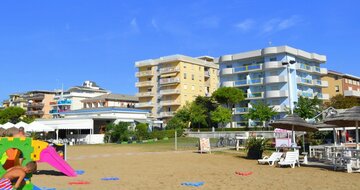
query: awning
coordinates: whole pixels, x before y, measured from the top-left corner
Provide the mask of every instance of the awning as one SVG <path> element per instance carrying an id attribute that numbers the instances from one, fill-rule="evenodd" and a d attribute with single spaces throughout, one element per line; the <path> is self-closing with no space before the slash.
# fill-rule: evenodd
<path id="1" fill-rule="evenodd" d="M 46 120 L 37 121 L 45 125 L 52 127 L 56 129 L 75 129 L 73 130 L 80 129 L 93 129 L 93 119 L 71 119 L 64 118 L 60 119 L 56 119 Z"/>

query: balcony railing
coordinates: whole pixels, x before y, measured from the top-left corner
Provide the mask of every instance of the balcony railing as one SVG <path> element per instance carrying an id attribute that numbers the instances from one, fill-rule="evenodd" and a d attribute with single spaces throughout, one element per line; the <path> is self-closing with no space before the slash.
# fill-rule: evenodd
<path id="1" fill-rule="evenodd" d="M 26 105 L 28 106 L 26 107 L 43 107 L 44 105 L 44 103 L 30 103 Z"/>
<path id="2" fill-rule="evenodd" d="M 180 79 L 178 78 L 162 78 L 164 79 L 160 79 L 160 84 L 164 84 L 179 83 L 180 81 Z"/>
<path id="3" fill-rule="evenodd" d="M 247 93 L 245 97 L 247 98 L 245 99 L 259 99 L 264 98 L 264 92 L 256 92 L 252 93 Z"/>
<path id="4" fill-rule="evenodd" d="M 313 98 L 314 96 L 314 94 L 312 92 L 298 91 L 298 95 L 301 96 L 309 98 Z"/>
<path id="5" fill-rule="evenodd" d="M 312 66 L 302 63 L 298 63 L 296 66 L 297 69 L 309 72 L 312 72 L 322 74 L 327 74 L 327 69 L 325 68 L 321 68 L 317 66 Z"/>
<path id="6" fill-rule="evenodd" d="M 28 94 L 30 95 L 25 95 L 24 98 L 29 99 L 44 99 L 44 96 L 46 95 L 42 94 Z"/>
<path id="7" fill-rule="evenodd" d="M 248 107 L 237 107 L 234 109 L 234 113 L 237 114 L 241 114 L 248 113 L 249 109 Z"/>
<path id="8" fill-rule="evenodd" d="M 135 107 L 139 108 L 144 107 L 153 107 L 154 106 L 153 102 L 143 102 L 141 103 L 137 103 L 136 102 Z"/>
<path id="9" fill-rule="evenodd" d="M 60 112 L 57 110 L 50 110 L 49 113 L 52 114 L 58 114 Z"/>
<path id="10" fill-rule="evenodd" d="M 313 80 L 312 79 L 308 79 L 299 77 L 297 78 L 297 82 L 302 84 L 309 85 L 313 85 Z"/>
<path id="11" fill-rule="evenodd" d="M 175 113 L 174 111 L 169 111 L 171 112 L 160 112 L 160 117 L 172 117 L 176 114 Z"/>
<path id="12" fill-rule="evenodd" d="M 181 93 L 180 89 L 167 89 L 165 90 L 160 90 L 160 95 L 177 94 L 180 94 Z"/>
<path id="13" fill-rule="evenodd" d="M 210 71 L 205 71 L 204 76 L 206 77 L 210 77 Z"/>
<path id="14" fill-rule="evenodd" d="M 144 71 L 136 72 L 135 76 L 137 77 L 150 76 L 151 76 L 155 73 L 151 70 L 147 71 Z"/>
<path id="15" fill-rule="evenodd" d="M 57 101 L 57 104 L 60 105 L 71 105 L 72 103 L 72 101 L 68 99 L 63 99 L 65 100 L 61 100 Z"/>
<path id="16" fill-rule="evenodd" d="M 316 96 L 318 99 L 325 100 L 329 100 L 329 94 L 317 93 Z"/>
<path id="17" fill-rule="evenodd" d="M 26 114 L 29 115 L 42 115 L 45 113 L 41 110 L 36 110 L 38 111 L 27 111 Z"/>
<path id="18" fill-rule="evenodd" d="M 235 73 L 247 72 L 252 71 L 261 70 L 262 68 L 262 64 L 258 64 L 256 65 L 251 65 L 239 67 L 234 68 L 233 71 Z"/>
<path id="19" fill-rule="evenodd" d="M 160 102 L 160 106 L 164 106 L 175 105 L 181 105 L 181 102 L 177 100 L 164 100 Z"/>
<path id="20" fill-rule="evenodd" d="M 234 84 L 234 86 L 243 86 L 252 85 L 256 85 L 263 84 L 263 78 L 257 78 L 259 79 L 244 80 L 235 81 Z"/>
<path id="21" fill-rule="evenodd" d="M 137 93 L 136 96 L 139 97 L 150 97 L 154 96 L 154 93 L 150 92 L 139 92 L 141 93 Z"/>
<path id="22" fill-rule="evenodd" d="M 159 71 L 160 74 L 170 73 L 175 72 L 179 72 L 180 71 L 179 67 L 167 67 L 165 68 L 161 68 Z"/>
<path id="23" fill-rule="evenodd" d="M 152 81 L 146 81 L 142 82 L 138 82 L 134 85 L 137 87 L 138 87 L 153 86 L 154 84 L 154 82 Z"/>

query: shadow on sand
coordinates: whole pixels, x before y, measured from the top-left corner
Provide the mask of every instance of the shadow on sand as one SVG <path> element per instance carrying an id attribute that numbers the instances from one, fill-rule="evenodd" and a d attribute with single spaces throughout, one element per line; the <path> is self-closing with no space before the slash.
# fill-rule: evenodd
<path id="1" fill-rule="evenodd" d="M 57 176 L 66 176 L 66 175 L 60 172 L 52 170 L 38 170 L 37 172 L 32 175 L 42 175 Z"/>

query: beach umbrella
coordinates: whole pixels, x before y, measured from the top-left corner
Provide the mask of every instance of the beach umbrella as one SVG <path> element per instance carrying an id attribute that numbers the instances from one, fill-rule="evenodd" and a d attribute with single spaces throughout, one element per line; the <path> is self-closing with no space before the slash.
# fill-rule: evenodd
<path id="1" fill-rule="evenodd" d="M 324 123 L 329 124 L 330 124 L 345 128 L 354 127 L 355 125 L 356 131 L 356 145 L 357 149 L 359 149 L 359 145 L 358 147 L 359 141 L 359 134 L 358 130 L 360 119 L 360 106 L 355 106 L 336 116 L 332 116 L 327 118 L 325 118 Z"/>
<path id="2" fill-rule="evenodd" d="M 19 132 L 19 129 L 14 126 L 12 127 L 11 127 L 5 130 L 4 132 L 5 136 L 13 136 Z"/>
<path id="3" fill-rule="evenodd" d="M 336 146 L 337 144 L 337 139 L 336 128 L 339 128 L 339 126 L 335 125 L 328 124 L 322 123 L 319 123 L 312 125 L 317 128 L 320 131 L 328 131 L 333 130 L 334 145 Z"/>
<path id="4" fill-rule="evenodd" d="M 5 129 L 0 126 L 0 137 L 4 135 L 3 134 L 5 131 Z"/>
<path id="5" fill-rule="evenodd" d="M 312 132 L 318 131 L 318 129 L 310 124 L 309 124 L 304 120 L 301 118 L 296 114 L 291 114 L 293 115 L 288 115 L 285 117 L 281 119 L 277 120 L 269 125 L 275 128 L 290 130 L 292 131 L 292 145 L 295 145 L 295 131 L 299 131 Z"/>
<path id="6" fill-rule="evenodd" d="M 2 128 L 7 129 L 11 128 L 15 126 L 13 123 L 8 122 L 4 124 L 3 123 Z"/>
<path id="7" fill-rule="evenodd" d="M 21 121 L 16 124 L 15 125 L 16 129 L 17 128 L 23 127 L 26 128 L 29 124 L 26 123 L 22 121 Z"/>

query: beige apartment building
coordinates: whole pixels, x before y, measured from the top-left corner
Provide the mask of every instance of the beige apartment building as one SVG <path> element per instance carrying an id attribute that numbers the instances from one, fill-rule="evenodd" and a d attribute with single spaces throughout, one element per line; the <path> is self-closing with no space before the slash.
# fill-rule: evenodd
<path id="1" fill-rule="evenodd" d="M 322 88 L 322 93 L 324 93 L 329 94 L 330 98 L 339 94 L 346 96 L 350 96 L 360 98 L 360 77 L 355 76 L 338 72 L 329 70 L 327 75 L 324 75 L 321 79 L 328 82 L 328 87 Z"/>
<path id="2" fill-rule="evenodd" d="M 135 75 L 138 79 L 138 82 L 134 85 L 138 88 L 138 92 L 136 95 L 139 99 L 139 103 L 136 104 L 136 108 L 149 110 L 153 118 L 164 121 L 165 123 L 172 117 L 173 117 L 176 111 L 187 102 L 191 102 L 198 96 L 210 96 L 218 87 L 218 65 L 214 63 L 214 58 L 208 56 L 204 56 L 195 58 L 182 55 L 173 55 L 155 59 L 145 60 L 136 62 L 135 65 L 138 69 Z"/>
<path id="3" fill-rule="evenodd" d="M 50 114 L 51 107 L 50 102 L 54 100 L 53 99 L 55 94 L 55 92 L 49 91 L 35 90 L 37 91 L 30 91 L 25 94 L 24 97 L 27 101 L 27 110 L 26 115 L 30 117 L 48 119 L 53 118 Z"/>

